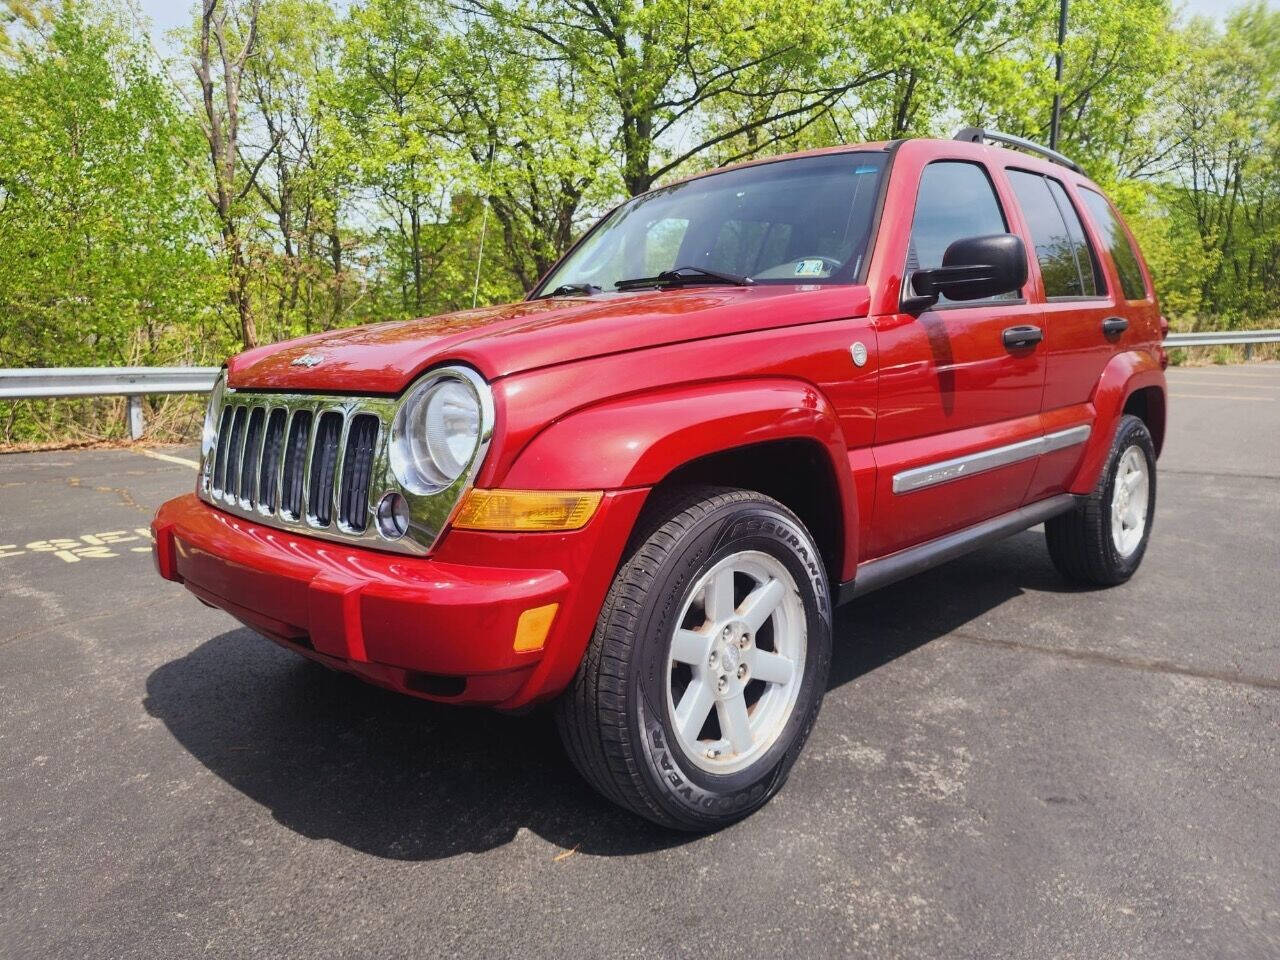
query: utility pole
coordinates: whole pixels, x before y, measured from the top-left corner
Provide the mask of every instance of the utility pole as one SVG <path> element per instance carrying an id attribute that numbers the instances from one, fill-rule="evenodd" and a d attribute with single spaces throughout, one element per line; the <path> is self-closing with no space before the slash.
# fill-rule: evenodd
<path id="1" fill-rule="evenodd" d="M 1060 121 L 1061 101 L 1060 89 L 1063 71 L 1063 56 L 1067 25 L 1068 9 L 1068 0 L 1060 0 L 1060 10 L 1057 48 L 1055 56 L 1055 91 L 1053 99 L 1049 147 L 1056 150 L 1058 145 Z"/>

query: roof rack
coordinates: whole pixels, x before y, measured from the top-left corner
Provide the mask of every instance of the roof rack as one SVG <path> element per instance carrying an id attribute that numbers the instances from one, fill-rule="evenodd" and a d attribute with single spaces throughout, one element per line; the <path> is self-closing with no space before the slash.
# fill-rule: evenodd
<path id="1" fill-rule="evenodd" d="M 1040 155 L 1053 162 L 1083 174 L 1082 168 L 1075 162 L 1058 151 L 1024 138 L 991 130 L 969 126 L 961 129 L 954 135 L 953 140 L 977 143 L 994 142 L 1022 149 Z"/>

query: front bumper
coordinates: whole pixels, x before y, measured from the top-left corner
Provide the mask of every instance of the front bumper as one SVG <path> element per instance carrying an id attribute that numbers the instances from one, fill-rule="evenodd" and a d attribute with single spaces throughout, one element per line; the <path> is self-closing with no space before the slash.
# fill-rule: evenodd
<path id="1" fill-rule="evenodd" d="M 156 564 L 163 577 L 181 583 L 204 602 L 222 608 L 253 629 L 298 652 L 401 692 L 449 702 L 490 704 L 508 710 L 554 696 L 568 684 L 581 657 L 629 532 L 643 503 L 645 490 L 607 493 L 593 519 L 581 530 L 565 533 L 498 534 L 451 531 L 431 558 L 415 558 L 316 539 L 263 525 L 217 510 L 191 494 L 164 503 L 153 522 Z M 518 652 L 512 645 L 522 612 L 552 603 L 560 604 L 542 649 Z"/>

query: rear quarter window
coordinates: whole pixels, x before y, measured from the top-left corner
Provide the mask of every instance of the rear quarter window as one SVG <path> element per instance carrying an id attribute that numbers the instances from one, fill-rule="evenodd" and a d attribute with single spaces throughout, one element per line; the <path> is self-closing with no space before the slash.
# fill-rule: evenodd
<path id="1" fill-rule="evenodd" d="M 1123 295 L 1126 300 L 1142 300 L 1148 295 L 1137 254 L 1109 201 L 1099 193 L 1089 188 L 1080 188 L 1080 195 L 1098 231 L 1100 241 L 1109 251 L 1119 276 Z"/>

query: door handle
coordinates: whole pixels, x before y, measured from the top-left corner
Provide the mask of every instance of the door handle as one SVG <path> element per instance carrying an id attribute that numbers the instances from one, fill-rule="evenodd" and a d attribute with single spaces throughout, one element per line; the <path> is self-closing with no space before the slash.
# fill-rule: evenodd
<path id="1" fill-rule="evenodd" d="M 1043 332 L 1041 328 L 1031 325 L 1020 325 L 1004 329 L 1002 336 L 1005 347 L 1010 350 L 1017 350 L 1033 347 L 1043 340 Z"/>
<path id="2" fill-rule="evenodd" d="M 1129 325 L 1129 321 L 1122 317 L 1113 316 L 1107 318 L 1102 321 L 1102 331 L 1106 337 L 1117 336 L 1125 332 Z"/>

